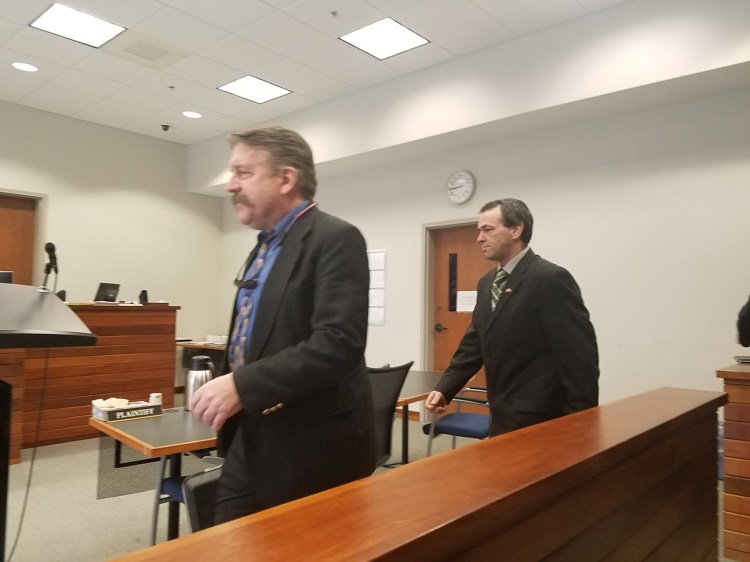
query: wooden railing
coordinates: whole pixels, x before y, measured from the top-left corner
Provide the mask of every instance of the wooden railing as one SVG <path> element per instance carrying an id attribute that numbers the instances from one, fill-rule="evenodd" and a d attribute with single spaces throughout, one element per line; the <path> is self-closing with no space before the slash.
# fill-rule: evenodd
<path id="1" fill-rule="evenodd" d="M 582 561 L 606 559 L 634 561 L 651 557 L 661 560 L 717 560 L 717 408 L 727 401 L 723 393 L 667 388 L 659 389 L 451 451 L 135 553 L 120 560 L 354 560 L 453 561 L 506 560 L 516 562 L 545 559 Z"/>

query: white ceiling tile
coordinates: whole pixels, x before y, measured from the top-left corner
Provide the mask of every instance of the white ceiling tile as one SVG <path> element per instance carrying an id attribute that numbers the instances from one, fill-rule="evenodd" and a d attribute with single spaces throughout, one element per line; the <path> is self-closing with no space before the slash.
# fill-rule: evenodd
<path id="1" fill-rule="evenodd" d="M 133 107 L 153 112 L 162 110 L 174 104 L 175 101 L 149 91 L 139 88 L 130 86 L 121 90 L 111 96 L 109 100 Z"/>
<path id="2" fill-rule="evenodd" d="M 67 88 L 71 90 L 80 91 L 100 97 L 107 97 L 124 88 L 124 86 L 121 82 L 117 82 L 81 71 L 74 68 L 66 71 L 60 74 L 50 81 L 50 83 Z"/>
<path id="3" fill-rule="evenodd" d="M 454 0 L 424 0 L 418 3 L 395 13 L 394 19 L 430 41 L 439 43 L 444 35 L 448 34 L 467 33 L 466 28 L 480 25 L 490 19 L 485 11 L 468 2 L 458 2 Z"/>
<path id="4" fill-rule="evenodd" d="M 353 92 L 357 89 L 351 85 L 336 79 L 328 79 L 320 82 L 307 84 L 304 88 L 300 90 L 300 94 L 308 98 L 319 101 L 324 101 L 337 98 Z"/>
<path id="5" fill-rule="evenodd" d="M 362 89 L 376 85 L 403 75 L 393 68 L 391 68 L 379 61 L 373 61 L 373 63 L 356 69 L 350 72 L 339 75 L 338 79 L 358 89 Z"/>
<path id="6" fill-rule="evenodd" d="M 74 65 L 96 50 L 92 47 L 43 31 L 29 27 L 25 27 L 7 40 L 3 46 L 16 51 L 22 54 L 26 54 L 63 65 Z"/>
<path id="7" fill-rule="evenodd" d="M 273 8 L 258 0 L 221 0 L 220 5 L 206 0 L 173 0 L 170 5 L 173 8 L 191 15 L 215 26 L 231 31 L 235 31 L 269 15 L 274 12 Z"/>
<path id="8" fill-rule="evenodd" d="M 344 2 L 337 0 L 299 0 L 284 10 L 288 14 L 318 29 L 332 38 L 336 38 L 380 20 L 386 17 L 384 13 L 362 0 L 348 0 Z"/>
<path id="9" fill-rule="evenodd" d="M 36 19 L 54 3 L 50 0 L 25 0 L 12 2 L 4 1 L 2 4 L 2 18 L 12 21 L 25 26 L 29 24 Z"/>
<path id="10" fill-rule="evenodd" d="M 132 84 L 137 87 L 163 96 L 168 99 L 177 100 L 184 100 L 194 96 L 206 90 L 207 87 L 171 74 L 161 72 L 153 73 L 141 80 Z"/>
<path id="11" fill-rule="evenodd" d="M 289 56 L 316 46 L 329 39 L 326 35 L 312 27 L 282 12 L 277 12 L 268 17 L 237 31 L 237 35 L 241 36 L 274 52 Z"/>
<path id="12" fill-rule="evenodd" d="M 201 50 L 201 55 L 249 74 L 253 74 L 259 70 L 280 62 L 285 59 L 282 55 L 236 35 L 230 35 Z"/>
<path id="13" fill-rule="evenodd" d="M 22 99 L 23 104 L 27 105 L 40 109 L 70 116 L 82 110 L 86 107 L 97 102 L 96 96 L 90 95 L 51 84 L 44 84 L 37 88 Z"/>
<path id="14" fill-rule="evenodd" d="M 340 74 L 350 72 L 377 59 L 350 45 L 339 39 L 329 39 L 324 43 L 299 53 L 291 57 L 301 63 L 332 77 L 336 77 Z"/>
<path id="15" fill-rule="evenodd" d="M 155 72 L 155 70 L 139 64 L 125 60 L 102 51 L 95 51 L 76 65 L 76 69 L 92 74 L 127 84 L 143 79 Z"/>
<path id="16" fill-rule="evenodd" d="M 133 29 L 139 33 L 150 35 L 160 40 L 186 50 L 193 52 L 197 51 L 222 38 L 226 33 L 219 28 L 206 23 L 194 17 L 169 7 L 164 7 Z"/>
<path id="17" fill-rule="evenodd" d="M 602 10 L 607 9 L 616 5 L 622 4 L 631 1 L 629 0 L 577 0 L 580 5 L 585 9 L 590 12 Z"/>
<path id="18" fill-rule="evenodd" d="M 7 40 L 15 34 L 19 32 L 23 27 L 19 24 L 0 18 L 0 44 Z"/>
<path id="19" fill-rule="evenodd" d="M 134 121 L 142 117 L 143 113 L 141 109 L 128 105 L 105 99 L 91 105 L 73 115 L 74 117 L 101 124 L 113 127 L 120 127 L 126 124 Z"/>
<path id="20" fill-rule="evenodd" d="M 295 61 L 288 59 L 282 59 L 281 61 L 265 68 L 260 73 L 256 74 L 257 77 L 275 84 L 280 85 L 291 91 L 304 94 L 307 86 L 332 79 L 330 77 L 309 67 Z"/>
<path id="21" fill-rule="evenodd" d="M 494 19 L 488 19 L 480 24 L 472 26 L 468 26 L 455 31 L 453 34 L 449 32 L 442 35 L 438 43 L 442 47 L 454 55 L 461 55 L 466 54 L 486 48 L 508 40 L 516 36 L 515 34 L 510 31 Z"/>
<path id="22" fill-rule="evenodd" d="M 28 78 L 41 82 L 47 82 L 66 70 L 67 66 L 47 61 L 34 56 L 22 54 L 12 50 L 0 47 L 0 72 L 8 71 L 7 80 L 0 80 L 0 88 L 8 82 L 16 80 L 22 81 Z M 15 62 L 24 62 L 32 64 L 38 67 L 39 71 L 32 73 L 19 71 L 9 66 Z"/>
<path id="23" fill-rule="evenodd" d="M 208 87 L 218 87 L 241 77 L 242 73 L 240 70 L 223 65 L 198 55 L 191 55 L 165 68 L 166 73 L 190 80 Z"/>
<path id="24" fill-rule="evenodd" d="M 423 1 L 424 0 L 366 0 L 368 4 L 369 4 L 386 14 L 389 15 L 403 9 Z M 464 4 L 465 0 L 455 1 L 456 4 Z"/>
<path id="25" fill-rule="evenodd" d="M 573 0 L 547 0 L 546 2 L 530 5 L 516 11 L 507 13 L 503 15 L 502 23 L 516 34 L 528 34 L 563 23 L 586 14 L 585 10 Z"/>

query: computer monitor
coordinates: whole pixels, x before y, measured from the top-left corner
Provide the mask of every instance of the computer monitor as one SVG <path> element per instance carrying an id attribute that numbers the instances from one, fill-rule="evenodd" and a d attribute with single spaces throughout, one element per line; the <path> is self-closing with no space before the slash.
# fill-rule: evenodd
<path id="1" fill-rule="evenodd" d="M 13 283 L 13 272 L 11 271 L 0 271 L 0 283 Z"/>
<path id="2" fill-rule="evenodd" d="M 116 302 L 120 286 L 119 284 L 111 283 L 100 283 L 94 299 L 94 301 L 99 302 Z"/>

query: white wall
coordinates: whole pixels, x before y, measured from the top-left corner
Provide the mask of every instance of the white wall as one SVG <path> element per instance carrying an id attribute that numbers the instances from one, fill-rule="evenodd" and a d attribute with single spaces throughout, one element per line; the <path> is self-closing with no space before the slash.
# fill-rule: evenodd
<path id="1" fill-rule="evenodd" d="M 567 267 L 578 280 L 598 335 L 601 359 L 601 398 L 603 403 L 661 385 L 720 390 L 714 370 L 733 362 L 732 356 L 744 350 L 736 344 L 735 319 L 750 290 L 750 262 L 744 254 L 750 235 L 750 90 L 739 91 L 617 116 L 373 168 L 349 175 L 323 178 L 317 196 L 322 208 L 354 223 L 365 233 L 369 248 L 387 250 L 386 326 L 370 326 L 367 353 L 368 364 L 416 362 L 416 368 L 425 367 L 423 331 L 428 323 L 423 315 L 425 250 L 423 242 L 425 224 L 473 218 L 482 202 L 510 195 L 527 201 L 537 221 L 531 247 L 546 258 Z M 476 195 L 467 205 L 457 208 L 446 201 L 443 185 L 450 173 L 462 167 L 474 170 L 480 184 Z M 236 228 L 231 208 L 225 206 L 227 254 L 235 270 L 253 243 L 251 231 Z"/>
<path id="2" fill-rule="evenodd" d="M 59 263 L 58 289 L 66 289 L 68 301 L 91 301 L 100 281 L 121 283 L 120 300 L 136 300 L 141 289 L 147 289 L 151 300 L 164 300 L 182 307 L 177 316 L 177 335 L 203 339 L 207 333 L 223 333 L 226 329 L 216 303 L 220 288 L 219 277 L 221 239 L 221 202 L 218 198 L 186 192 L 186 150 L 184 146 L 0 101 L 0 121 L 5 132 L 0 138 L 0 192 L 43 196 L 36 247 L 34 284 L 41 284 L 46 256 L 43 251 L 44 243 L 51 240 L 56 246 Z"/>

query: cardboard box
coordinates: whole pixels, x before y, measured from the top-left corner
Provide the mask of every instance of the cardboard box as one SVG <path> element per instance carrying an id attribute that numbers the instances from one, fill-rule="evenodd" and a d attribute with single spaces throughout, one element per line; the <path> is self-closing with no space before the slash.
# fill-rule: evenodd
<path id="1" fill-rule="evenodd" d="M 92 417 L 107 422 L 114 422 L 162 415 L 162 405 L 145 402 L 130 402 L 127 407 L 119 408 L 102 408 L 92 405 Z"/>

